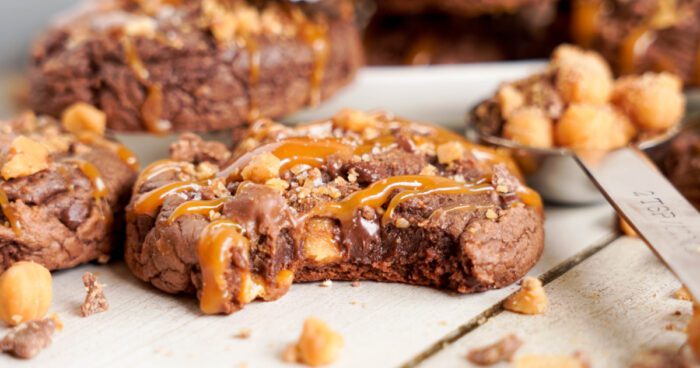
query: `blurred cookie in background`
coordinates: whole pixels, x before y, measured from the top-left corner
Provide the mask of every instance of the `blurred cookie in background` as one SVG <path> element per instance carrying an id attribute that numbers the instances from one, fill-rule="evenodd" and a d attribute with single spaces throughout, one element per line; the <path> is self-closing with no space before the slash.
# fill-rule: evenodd
<path id="1" fill-rule="evenodd" d="M 696 208 L 700 209 L 700 126 L 696 125 L 695 127 L 688 129 L 677 136 L 657 157 L 657 162 L 664 173 L 672 183 Z"/>
<path id="2" fill-rule="evenodd" d="M 431 1 L 423 0 L 410 2 L 389 0 L 378 0 L 376 4 L 377 10 L 365 31 L 364 43 L 368 65 L 415 65 L 446 64 L 508 60 L 528 58 L 545 57 L 555 45 L 564 40 L 557 38 L 566 32 L 551 32 L 556 23 L 556 5 L 554 1 L 461 1 L 457 0 Z"/>
<path id="3" fill-rule="evenodd" d="M 681 76 L 686 85 L 700 85 L 700 63 L 698 59 L 700 36 L 700 0 L 573 0 L 570 5 L 571 9 L 570 27 L 573 40 L 581 46 L 592 48 L 600 52 L 611 64 L 617 74 L 629 74 L 647 71 L 667 71 Z"/>

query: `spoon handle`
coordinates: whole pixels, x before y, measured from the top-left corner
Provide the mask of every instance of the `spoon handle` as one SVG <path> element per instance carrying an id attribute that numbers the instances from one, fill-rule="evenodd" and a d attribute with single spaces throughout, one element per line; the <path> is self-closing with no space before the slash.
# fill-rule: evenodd
<path id="1" fill-rule="evenodd" d="M 577 161 L 615 209 L 637 232 L 640 236 L 689 290 L 696 300 L 700 300 L 700 214 L 662 175 L 643 153 L 636 148 L 630 147 L 617 150 L 602 157 L 589 157 L 585 155 L 577 155 Z"/>

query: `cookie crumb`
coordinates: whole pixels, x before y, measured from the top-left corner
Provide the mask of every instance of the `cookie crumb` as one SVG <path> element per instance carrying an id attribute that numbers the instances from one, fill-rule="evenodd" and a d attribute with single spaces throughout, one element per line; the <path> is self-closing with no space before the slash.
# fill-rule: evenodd
<path id="1" fill-rule="evenodd" d="M 285 349 L 282 354 L 282 360 L 287 363 L 296 363 L 298 358 L 297 355 L 297 349 L 295 344 L 289 344 Z"/>
<path id="2" fill-rule="evenodd" d="M 321 287 L 331 287 L 333 284 L 332 280 L 328 279 L 325 280 L 318 285 Z"/>
<path id="3" fill-rule="evenodd" d="M 30 359 L 37 355 L 42 350 L 51 344 L 52 337 L 56 329 L 56 323 L 53 318 L 45 318 L 45 319 L 26 322 L 10 330 L 0 342 L 0 351 L 7 353 L 19 358 L 26 359 Z"/>
<path id="4" fill-rule="evenodd" d="M 82 279 L 87 292 L 85 299 L 81 307 L 81 317 L 87 317 L 94 314 L 103 312 L 109 310 L 109 305 L 104 293 L 103 289 L 105 285 L 98 282 L 96 276 L 89 272 L 85 272 Z"/>
<path id="5" fill-rule="evenodd" d="M 527 277 L 523 280 L 521 289 L 517 292 L 509 297 L 504 303 L 504 308 L 510 311 L 523 314 L 535 315 L 544 313 L 548 307 L 548 299 L 544 289 L 540 280 L 532 277 Z"/>
<path id="6" fill-rule="evenodd" d="M 338 333 L 330 329 L 326 323 L 316 318 L 311 317 L 306 320 L 301 334 L 296 344 L 289 345 L 282 354 L 282 360 L 289 363 L 296 362 L 311 366 L 316 366 L 329 364 L 334 362 L 338 357 L 344 344 L 343 337 Z"/>
<path id="7" fill-rule="evenodd" d="M 493 344 L 480 348 L 472 349 L 467 355 L 467 360 L 474 364 L 482 366 L 491 365 L 501 362 L 511 361 L 514 354 L 523 344 L 519 338 L 513 334 L 509 334 Z"/>
<path id="8" fill-rule="evenodd" d="M 241 339 L 246 339 L 250 338 L 252 334 L 252 330 L 249 328 L 241 328 L 235 336 L 236 338 Z"/>
<path id="9" fill-rule="evenodd" d="M 640 351 L 635 354 L 631 361 L 630 368 L 656 368 L 679 367 L 685 367 L 681 364 L 682 359 L 677 348 L 667 347 L 656 347 Z"/>
<path id="10" fill-rule="evenodd" d="M 359 281 L 352 281 L 350 284 L 351 287 L 359 287 L 361 285 Z"/>

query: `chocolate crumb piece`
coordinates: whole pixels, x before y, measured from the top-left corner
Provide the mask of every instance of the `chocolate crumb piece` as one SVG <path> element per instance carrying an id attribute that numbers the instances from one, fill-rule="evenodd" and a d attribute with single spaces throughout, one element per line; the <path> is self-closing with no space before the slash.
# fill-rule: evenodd
<path id="1" fill-rule="evenodd" d="M 109 305 L 103 291 L 104 285 L 98 282 L 94 274 L 87 272 L 82 277 L 87 293 L 84 302 L 81 306 L 81 316 L 86 317 L 98 313 L 103 312 L 109 309 Z"/>
<path id="2" fill-rule="evenodd" d="M 522 342 L 518 337 L 513 334 L 509 334 L 493 344 L 484 347 L 471 350 L 467 356 L 467 360 L 474 364 L 482 366 L 492 365 L 501 362 L 510 361 L 517 350 L 522 346 Z"/>
<path id="3" fill-rule="evenodd" d="M 687 362 L 688 359 L 683 357 L 677 348 L 673 347 L 654 347 L 636 353 L 633 358 L 629 368 L 673 368 L 692 367 L 691 362 Z"/>
<path id="4" fill-rule="evenodd" d="M 252 334 L 252 330 L 249 328 L 242 328 L 235 336 L 236 338 L 241 339 L 246 339 L 250 338 Z"/>
<path id="5" fill-rule="evenodd" d="M 26 322 L 10 330 L 0 342 L 0 351 L 14 355 L 16 357 L 24 359 L 30 359 L 37 355 L 41 350 L 49 346 L 52 340 L 52 336 L 56 329 L 56 322 L 51 318 L 45 318 L 45 319 Z"/>

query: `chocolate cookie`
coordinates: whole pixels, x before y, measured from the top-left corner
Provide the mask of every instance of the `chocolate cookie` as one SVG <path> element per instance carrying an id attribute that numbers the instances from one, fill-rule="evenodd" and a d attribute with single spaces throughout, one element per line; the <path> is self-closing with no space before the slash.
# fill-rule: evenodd
<path id="1" fill-rule="evenodd" d="M 485 14 L 504 13 L 512 13 L 527 6 L 540 4 L 546 2 L 553 2 L 549 0 L 475 0 L 413 0 L 409 1 L 401 0 L 375 0 L 379 9 L 386 12 L 397 13 L 406 13 L 413 14 L 437 11 L 465 16 L 476 16 Z"/>
<path id="2" fill-rule="evenodd" d="M 520 8 L 512 13 L 490 14 L 465 18 L 448 12 L 434 12 L 414 14 L 397 14 L 380 10 L 371 20 L 364 34 L 364 44 L 369 64 L 380 65 L 406 64 L 410 65 L 443 64 L 521 59 L 545 56 L 557 42 L 556 33 L 550 32 L 554 19 L 555 7 L 552 1 L 543 1 Z M 415 2 L 400 2 L 407 5 Z"/>
<path id="3" fill-rule="evenodd" d="M 90 106 L 80 104 L 69 108 L 63 118 L 63 125 L 48 117 L 27 114 L 13 120 L 0 122 L 0 144 L 2 155 L 0 170 L 0 204 L 3 222 L 0 226 L 0 273 L 16 261 L 27 260 L 39 263 L 51 270 L 67 268 L 93 260 L 104 262 L 108 260 L 123 223 L 121 215 L 136 177 L 138 163 L 132 153 L 123 146 L 102 136 L 105 122 L 104 114 Z"/>
<path id="4" fill-rule="evenodd" d="M 361 48 L 358 32 L 353 21 L 353 6 L 346 0 L 325 0 L 314 2 L 243 0 L 197 0 L 189 1 L 108 0 L 90 3 L 59 21 L 35 44 L 31 69 L 31 105 L 36 111 L 57 116 L 69 105 L 77 101 L 89 102 L 107 112 L 109 128 L 121 131 L 146 131 L 160 133 L 175 131 L 207 131 L 239 127 L 260 117 L 277 117 L 320 102 L 348 83 L 361 63 Z"/>
<path id="5" fill-rule="evenodd" d="M 630 1 L 622 0 L 574 0 L 572 4 L 571 24 L 573 39 L 582 46 L 591 47 L 599 51 L 608 59 L 619 74 L 628 74 L 646 71 L 669 71 L 681 76 L 685 83 L 696 85 L 700 83 L 700 64 L 697 59 L 700 48 L 700 1 L 696 0 L 673 1 L 643 0 Z"/>
<path id="6" fill-rule="evenodd" d="M 255 124 L 231 155 L 222 154 L 224 147 L 215 143 L 205 143 L 191 134 L 173 146 L 173 159 L 158 162 L 145 169 L 138 179 L 127 213 L 126 262 L 136 276 L 167 292 L 197 294 L 203 313 L 232 313 L 255 299 L 272 300 L 284 294 L 293 281 L 342 280 L 371 280 L 429 286 L 468 293 L 506 286 L 521 277 L 535 264 L 543 249 L 543 220 L 540 196 L 520 183 L 512 160 L 498 152 L 471 144 L 456 134 L 431 126 L 405 121 L 388 114 L 344 111 L 331 119 L 294 128 L 263 121 Z"/>

